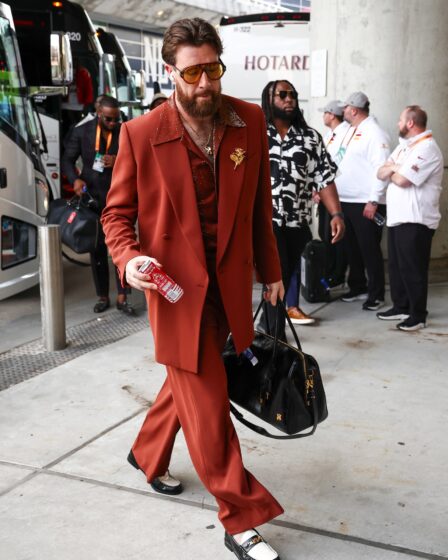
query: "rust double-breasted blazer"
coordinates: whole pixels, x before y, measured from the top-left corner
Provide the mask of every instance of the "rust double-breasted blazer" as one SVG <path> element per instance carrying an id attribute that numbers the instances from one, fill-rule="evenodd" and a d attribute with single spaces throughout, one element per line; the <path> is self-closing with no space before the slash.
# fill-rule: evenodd
<path id="1" fill-rule="evenodd" d="M 133 256 L 144 255 L 154 257 L 163 265 L 164 269 L 184 290 L 184 296 L 172 305 L 156 292 L 147 290 L 149 317 L 155 341 L 156 360 L 161 363 L 197 373 L 201 316 L 208 285 L 204 248 L 194 186 L 187 149 L 181 141 L 183 130 L 175 104 L 172 99 L 150 113 L 125 123 L 121 129 L 119 150 L 102 222 L 108 248 L 124 282 L 126 264 Z M 281 272 L 276 243 L 272 228 L 272 205 L 269 160 L 264 115 L 258 106 L 223 95 L 223 108 L 238 116 L 239 126 L 226 126 L 216 159 L 217 180 L 219 187 L 217 242 L 217 278 L 226 315 L 238 353 L 249 346 L 253 338 L 252 303 L 253 268 L 255 267 L 259 281 L 266 283 L 280 281 Z M 244 150 L 244 159 L 237 167 L 231 157 L 237 148 Z M 138 238 L 134 230 L 138 219 Z"/>

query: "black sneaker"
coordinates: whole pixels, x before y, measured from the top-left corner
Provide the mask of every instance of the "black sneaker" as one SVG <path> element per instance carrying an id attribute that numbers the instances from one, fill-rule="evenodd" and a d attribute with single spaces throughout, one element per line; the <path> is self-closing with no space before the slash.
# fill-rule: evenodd
<path id="1" fill-rule="evenodd" d="M 125 314 L 131 316 L 135 316 L 136 314 L 135 310 L 131 304 L 129 304 L 126 300 L 123 302 L 117 302 L 116 305 L 117 310 L 121 311 Z"/>
<path id="2" fill-rule="evenodd" d="M 363 310 L 366 310 L 375 311 L 382 307 L 384 305 L 384 301 L 380 300 L 373 300 L 367 299 L 362 306 Z"/>
<path id="3" fill-rule="evenodd" d="M 380 312 L 376 314 L 377 318 L 381 320 L 388 320 L 392 321 L 396 320 L 403 321 L 407 319 L 408 319 L 409 315 L 398 311 L 394 308 L 393 307 L 388 310 L 383 312 Z"/>
<path id="4" fill-rule="evenodd" d="M 426 322 L 416 320 L 409 317 L 408 318 L 397 325 L 397 328 L 400 330 L 409 332 L 416 331 L 422 329 L 426 327 Z"/>
<path id="5" fill-rule="evenodd" d="M 352 292 L 351 290 L 345 294 L 341 297 L 341 301 L 347 302 L 362 301 L 366 299 L 367 297 L 367 293 L 358 293 Z"/>

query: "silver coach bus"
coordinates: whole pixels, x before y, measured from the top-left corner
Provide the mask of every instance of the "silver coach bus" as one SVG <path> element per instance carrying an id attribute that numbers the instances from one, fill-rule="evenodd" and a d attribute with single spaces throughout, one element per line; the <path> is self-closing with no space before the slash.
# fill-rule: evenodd
<path id="1" fill-rule="evenodd" d="M 10 7 L 0 2 L 0 225 L 1 229 L 0 260 L 0 300 L 10 296 L 37 284 L 39 280 L 37 242 L 37 227 L 44 223 L 48 209 L 49 191 L 40 157 L 40 137 L 32 104 L 28 94 L 24 79 Z"/>

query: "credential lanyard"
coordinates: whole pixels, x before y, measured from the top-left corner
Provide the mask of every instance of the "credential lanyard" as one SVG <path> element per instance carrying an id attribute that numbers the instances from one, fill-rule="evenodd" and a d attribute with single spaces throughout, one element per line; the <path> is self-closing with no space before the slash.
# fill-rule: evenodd
<path id="1" fill-rule="evenodd" d="M 355 127 L 355 128 L 345 147 L 345 150 L 347 150 L 349 145 L 356 133 L 358 127 Z M 348 133 L 350 129 L 348 129 L 341 143 L 341 147 L 342 147 L 346 136 Z"/>
<path id="2" fill-rule="evenodd" d="M 100 144 L 101 128 L 98 124 L 97 126 L 96 132 L 95 153 L 99 153 L 100 148 Z M 107 154 L 112 142 L 112 132 L 109 132 L 107 137 L 105 154 Z"/>
<path id="3" fill-rule="evenodd" d="M 343 159 L 347 151 L 349 145 L 351 141 L 355 135 L 357 130 L 357 126 L 353 132 L 346 145 L 344 147 L 344 142 L 347 135 L 351 128 L 348 128 L 335 155 L 334 154 L 333 161 L 338 165 L 339 165 Z"/>
<path id="4" fill-rule="evenodd" d="M 413 148 L 418 144 L 423 141 L 427 139 L 429 139 L 433 137 L 432 133 L 429 133 L 427 134 L 415 141 L 409 145 L 408 149 L 412 149 Z"/>
<path id="5" fill-rule="evenodd" d="M 408 146 L 406 148 L 402 148 L 398 153 L 396 157 L 397 162 L 399 158 L 403 151 L 404 152 L 411 151 L 415 146 L 421 142 L 432 138 L 433 136 L 431 132 L 413 142 Z"/>

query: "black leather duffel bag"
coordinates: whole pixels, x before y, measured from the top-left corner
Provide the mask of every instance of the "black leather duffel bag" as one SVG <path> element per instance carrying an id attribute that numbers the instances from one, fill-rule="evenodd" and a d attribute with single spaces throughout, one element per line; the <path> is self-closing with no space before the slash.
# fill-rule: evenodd
<path id="1" fill-rule="evenodd" d="M 279 301 L 277 305 L 277 326 L 279 312 L 284 314 L 294 336 L 296 347 L 290 345 L 262 332 L 256 331 L 254 340 L 250 347 L 238 356 L 235 351 L 232 336 L 228 339 L 223 353 L 223 357 L 228 379 L 228 393 L 231 401 L 288 435 L 276 435 L 249 421 L 231 403 L 231 411 L 240 422 L 260 434 L 277 439 L 293 439 L 306 437 L 314 434 L 318 424 L 327 418 L 328 414 L 325 393 L 318 364 L 314 357 L 303 352 L 296 332 L 290 320 L 283 303 Z M 259 312 L 262 302 L 254 315 L 254 322 Z M 307 429 L 311 430 L 306 433 L 299 433 Z"/>
<path id="2" fill-rule="evenodd" d="M 70 200 L 60 199 L 53 200 L 50 204 L 50 208 L 46 223 L 60 226 L 61 241 L 76 253 L 80 254 L 94 251 L 98 245 L 99 227 L 99 214 L 91 207 L 96 201 L 89 195 L 87 200 L 83 197 L 74 197 Z"/>

